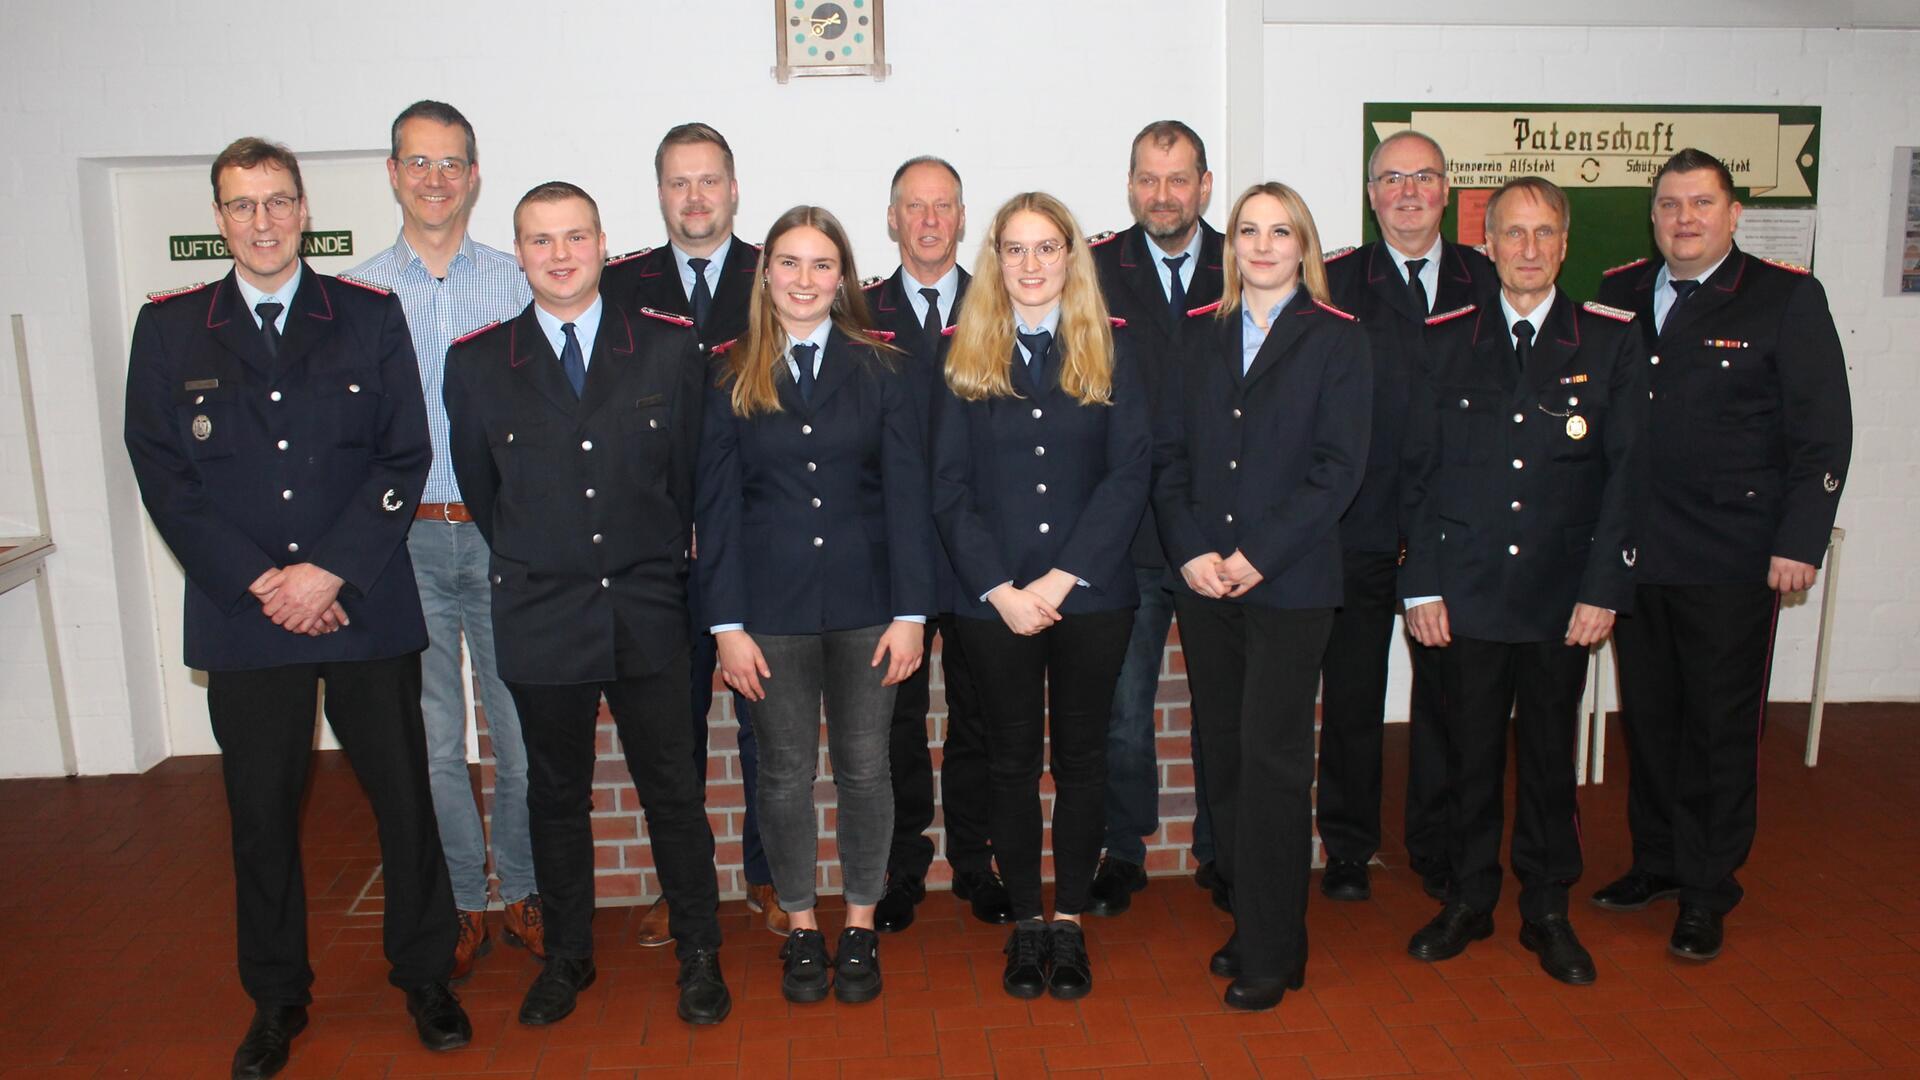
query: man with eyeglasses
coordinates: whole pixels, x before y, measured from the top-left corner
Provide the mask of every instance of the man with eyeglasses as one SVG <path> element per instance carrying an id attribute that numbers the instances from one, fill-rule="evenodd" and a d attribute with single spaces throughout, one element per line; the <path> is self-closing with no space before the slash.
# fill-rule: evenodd
<path id="1" fill-rule="evenodd" d="M 308 214 L 297 158 L 283 146 L 245 137 L 222 150 L 211 166 L 215 222 L 235 265 L 219 282 L 154 295 L 137 317 L 127 377 L 124 436 L 144 504 L 185 573 L 185 663 L 207 672 L 208 712 L 219 745 L 232 831 L 240 980 L 257 1009 L 231 1065 L 240 1080 L 271 1076 L 284 1067 L 312 1000 L 299 831 L 321 681 L 325 683 L 325 711 L 378 821 L 384 891 L 383 942 L 391 983 L 403 991 L 421 1043 L 438 1051 L 467 1045 L 469 1020 L 447 985 L 456 938 L 452 893 L 436 830 L 420 704 L 420 652 L 428 643 L 405 538 L 431 459 L 421 387 L 401 305 L 384 290 L 314 273 L 299 257 Z"/>
<path id="2" fill-rule="evenodd" d="M 1127 183 L 1133 227 L 1089 239 L 1109 313 L 1124 319 L 1143 359 L 1150 401 L 1158 401 L 1162 370 L 1178 360 L 1189 311 L 1221 299 L 1223 235 L 1200 218 L 1209 204 L 1213 181 L 1202 140 L 1191 127 L 1174 119 L 1146 124 L 1131 143 Z M 1115 691 L 1109 728 L 1104 851 L 1091 886 L 1088 913 L 1112 916 L 1128 910 L 1133 893 L 1147 887 L 1145 838 L 1159 831 L 1159 772 L 1156 755 L 1157 688 L 1173 611 L 1172 582 L 1153 513 L 1148 507 L 1133 541 L 1132 559 L 1141 596 Z M 1194 880 L 1213 891 L 1216 904 L 1225 907 L 1225 888 L 1214 873 L 1211 833 L 1196 728 L 1192 736 L 1195 817 L 1191 852 L 1199 867 Z"/>
<path id="3" fill-rule="evenodd" d="M 739 199 L 732 149 L 722 134 L 708 124 L 690 121 L 671 128 L 662 138 L 654 158 L 659 203 L 669 243 L 610 259 L 603 276 L 602 293 L 631 313 L 652 309 L 692 319 L 700 359 L 708 358 L 713 347 L 737 339 L 745 331 L 759 249 L 731 233 Z M 763 916 L 767 930 L 785 936 L 789 922 L 778 901 L 757 828 L 757 749 L 747 703 L 741 695 L 732 696 L 738 724 L 738 751 L 746 804 L 741 834 L 748 907 Z M 693 637 L 691 722 L 695 736 L 695 757 L 704 786 L 716 645 L 701 612 L 700 597 L 690 578 L 688 603 Z M 668 903 L 663 896 L 642 916 L 637 934 L 640 945 L 657 948 L 672 943 Z"/>
<path id="4" fill-rule="evenodd" d="M 1322 668 L 1322 712 L 1316 815 L 1327 861 L 1320 891 L 1331 900 L 1358 901 L 1371 897 L 1369 863 L 1381 847 L 1382 745 L 1388 672 L 1397 602 L 1395 583 L 1404 530 L 1399 514 L 1400 456 L 1408 418 L 1409 386 L 1428 361 L 1427 319 L 1465 306 L 1498 287 L 1492 263 L 1475 249 L 1441 238 L 1441 223 L 1449 197 L 1444 153 L 1431 137 L 1409 129 L 1383 139 L 1370 156 L 1365 187 L 1380 237 L 1358 248 L 1328 254 L 1326 269 L 1333 304 L 1358 315 L 1371 344 L 1374 402 L 1371 443 L 1361 490 L 1341 521 L 1345 601 L 1336 613 Z M 1438 720 L 1438 682 L 1431 651 L 1409 640 L 1413 679 L 1404 838 L 1410 867 L 1435 899 L 1445 895 L 1445 838 L 1446 750 Z"/>
<path id="5" fill-rule="evenodd" d="M 487 838 L 474 799 L 467 759 L 466 689 L 460 660 L 463 636 L 477 681 L 495 765 L 491 839 L 508 940 L 544 957 L 544 934 L 528 830 L 526 758 L 517 710 L 498 674 L 492 629 L 487 546 L 464 503 L 449 458 L 448 423 L 442 398 L 446 349 L 452 340 L 489 323 L 512 318 L 531 299 L 525 276 L 513 256 L 475 241 L 466 232 L 481 179 L 472 124 L 452 105 L 425 99 L 405 108 L 391 124 L 387 173 L 404 219 L 395 243 L 358 266 L 350 275 L 394 291 L 405 310 L 425 398 L 434 458 L 407 542 L 427 624 L 429 647 L 422 660 L 422 703 L 436 816 L 459 915 L 453 979 L 464 979 L 491 944 L 484 917 L 488 904 Z"/>
<path id="6" fill-rule="evenodd" d="M 1727 166 L 1706 151 L 1688 147 L 1666 162 L 1653 179 L 1651 216 L 1659 263 L 1644 259 L 1607 272 L 1599 287 L 1602 300 L 1636 312 L 1651 358 L 1650 484 L 1634 614 L 1618 630 L 1623 725 L 1630 754 L 1628 814 L 1634 860 L 1627 873 L 1592 896 L 1604 909 L 1633 912 L 1670 896 L 1679 902 L 1668 951 L 1686 960 L 1710 961 L 1723 946 L 1723 920 L 1744 894 L 1734 875 L 1750 853 L 1757 826 L 1757 768 L 1777 610 L 1783 597 L 1812 587 L 1826 550 L 1850 459 L 1853 421 L 1844 355 L 1823 288 L 1805 268 L 1763 260 L 1740 250 L 1733 238 L 1742 211 Z"/>
<path id="7" fill-rule="evenodd" d="M 1567 249 L 1570 215 L 1564 191 L 1542 178 L 1508 181 L 1487 203 L 1485 226 L 1501 286 L 1497 295 L 1430 318 L 1429 365 L 1412 388 L 1404 450 L 1407 554 L 1398 579 L 1411 633 L 1436 653 L 1450 778 L 1446 820 L 1449 883 L 1442 910 L 1410 939 L 1408 953 L 1426 962 L 1444 961 L 1490 935 L 1503 880 L 1500 857 L 1509 720 L 1515 748 L 1516 792 L 1510 864 L 1519 883 L 1520 941 L 1550 977 L 1575 986 L 1594 982 L 1597 970 L 1568 919 L 1568 892 L 1582 871 L 1574 761 L 1575 734 L 1590 652 L 1633 605 L 1636 503 L 1645 482 L 1641 449 L 1647 416 L 1646 355 L 1631 312 L 1571 300 L 1555 286 Z"/>

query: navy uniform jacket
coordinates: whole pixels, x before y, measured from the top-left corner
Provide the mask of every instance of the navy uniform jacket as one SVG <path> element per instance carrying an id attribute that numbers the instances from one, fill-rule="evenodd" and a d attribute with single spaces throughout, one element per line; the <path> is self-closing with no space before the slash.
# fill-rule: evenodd
<path id="1" fill-rule="evenodd" d="M 303 265 L 275 362 L 231 272 L 217 283 L 148 303 L 137 316 L 126 387 L 125 439 L 144 504 L 185 572 L 185 661 L 189 667 L 220 671 L 400 656 L 426 647 L 426 633 L 405 539 L 431 458 L 418 370 L 400 303 L 385 292 L 320 275 Z M 296 635 L 272 624 L 247 587 L 269 569 L 310 562 L 345 579 L 337 598 L 351 625 L 320 636 Z"/>
<path id="2" fill-rule="evenodd" d="M 997 611 L 981 595 L 1007 581 L 1023 587 L 1056 567 L 1089 584 L 1073 588 L 1059 610 L 1065 615 L 1138 607 L 1138 588 L 1128 552 L 1145 510 L 1150 475 L 1151 413 L 1138 361 L 1124 329 L 1116 329 L 1112 402 L 1086 406 L 1060 389 L 1057 375 L 1064 358 L 1057 352 L 1048 361 L 1046 387 L 1029 382 L 1026 358 L 1014 345 L 1010 374 L 1016 396 L 964 401 L 949 391 L 941 395 L 933 416 L 934 519 L 958 579 L 954 613 L 972 618 L 999 619 Z"/>
<path id="3" fill-rule="evenodd" d="M 1403 459 L 1409 535 L 1399 583 L 1403 598 L 1439 595 L 1446 602 L 1451 631 L 1466 637 L 1510 643 L 1562 640 L 1576 602 L 1631 613 L 1636 553 L 1635 495 L 1643 482 L 1647 408 L 1644 347 L 1626 312 L 1596 313 L 1559 291 L 1536 335 L 1527 372 L 1520 373 L 1498 298 L 1455 317 L 1435 316 L 1432 367 L 1415 394 Z"/>
<path id="4" fill-rule="evenodd" d="M 1341 541 L 1346 551 L 1398 553 L 1405 530 L 1400 520 L 1400 464 L 1411 388 L 1428 362 L 1426 319 L 1496 295 L 1499 285 L 1491 260 L 1474 249 L 1442 240 L 1437 295 L 1432 298 L 1431 312 L 1418 310 L 1385 242 L 1377 240 L 1349 252 L 1330 256 L 1326 266 L 1331 303 L 1357 316 L 1370 339 L 1373 376 L 1372 438 L 1361 488 L 1341 523 Z"/>
<path id="5" fill-rule="evenodd" d="M 593 345 L 583 394 L 576 398 L 530 304 L 519 316 L 454 342 L 448 353 L 445 392 L 454 470 L 468 508 L 491 549 L 492 612 L 499 672 L 509 683 L 558 684 L 610 681 L 618 675 L 615 662 L 616 627 L 638 643 L 637 658 L 647 671 L 657 671 L 688 645 L 685 581 L 703 372 L 687 322 L 629 314 L 608 301 Z"/>
<path id="6" fill-rule="evenodd" d="M 612 258 L 603 272 L 600 290 L 610 303 L 622 307 L 631 317 L 649 309 L 691 318 L 691 304 L 680 278 L 669 244 Z M 734 236 L 721 272 L 706 326 L 697 327 L 699 353 L 706 355 L 713 347 L 738 338 L 746 329 L 759 248 Z"/>
<path id="7" fill-rule="evenodd" d="M 1104 298 L 1112 315 L 1124 319 L 1139 348 L 1151 405 L 1156 409 L 1163 399 L 1162 386 L 1165 370 L 1186 355 L 1183 342 L 1189 320 L 1173 315 L 1159 278 L 1159 260 L 1165 256 L 1139 224 L 1090 242 Z M 1202 235 L 1197 265 L 1192 267 L 1186 294 L 1186 308 L 1195 310 L 1220 300 L 1223 282 L 1223 235 L 1203 221 L 1196 224 Z M 1167 564 L 1151 503 L 1133 542 L 1132 561 L 1137 566 L 1151 568 Z"/>
<path id="8" fill-rule="evenodd" d="M 708 387 L 697 485 L 698 585 L 710 625 L 742 623 L 755 634 L 799 635 L 883 625 L 898 615 L 934 615 L 933 533 L 928 500 L 925 443 L 906 366 L 913 360 L 846 337 L 836 326 L 829 334 L 810 401 L 803 402 L 783 359 L 774 373 L 782 411 L 743 419 L 732 412 L 730 377 Z"/>
<path id="9" fill-rule="evenodd" d="M 1303 286 L 1277 316 L 1251 367 L 1242 375 L 1242 315 L 1217 320 L 1210 306 L 1189 315 L 1190 355 L 1169 372 L 1156 425 L 1154 503 L 1169 561 L 1176 568 L 1209 551 L 1227 556 L 1239 549 L 1265 579 L 1238 600 L 1278 608 L 1334 608 L 1343 602 L 1343 570 L 1338 524 L 1360 484 L 1368 452 L 1371 372 L 1366 335 L 1351 316 L 1315 302 Z"/>
<path id="10" fill-rule="evenodd" d="M 1653 287 L 1660 263 L 1651 260 L 1610 272 L 1600 285 L 1602 302 L 1635 312 L 1650 359 L 1649 482 L 1638 581 L 1650 584 L 1763 583 L 1775 555 L 1818 566 L 1824 556 L 1850 460 L 1853 418 L 1844 355 L 1823 289 L 1816 277 L 1742 253 L 1737 246 L 1709 279 L 1673 310 L 1657 336 L 1653 327 Z"/>

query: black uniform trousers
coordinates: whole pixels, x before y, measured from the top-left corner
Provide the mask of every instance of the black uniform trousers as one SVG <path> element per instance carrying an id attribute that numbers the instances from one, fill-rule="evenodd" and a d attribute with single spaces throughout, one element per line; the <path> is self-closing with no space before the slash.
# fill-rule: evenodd
<path id="1" fill-rule="evenodd" d="M 1465 904 L 1477 912 L 1491 912 L 1498 902 L 1502 880 L 1499 851 L 1504 825 L 1504 781 L 1510 718 L 1513 722 L 1517 774 L 1511 865 L 1521 885 L 1520 913 L 1528 921 L 1567 913 L 1567 894 L 1583 870 L 1576 796 L 1575 757 L 1578 718 L 1590 650 L 1556 641 L 1516 643 L 1496 642 L 1454 635 L 1451 644 L 1437 651 L 1445 702 L 1444 721 L 1452 786 L 1450 804 L 1449 860 L 1453 878 L 1446 901 Z"/>
<path id="2" fill-rule="evenodd" d="M 1132 629 L 1133 609 L 1122 609 L 1070 615 L 1036 635 L 1017 636 L 999 619 L 955 618 L 958 638 L 980 678 L 975 683 L 985 717 L 989 797 L 989 833 L 1016 919 L 1042 918 L 1042 872 L 1043 826 L 1039 781 L 1044 763 L 1055 784 L 1051 835 L 1055 875 L 1055 910 L 1066 915 L 1084 912 L 1104 837 L 1107 729 L 1115 685 Z"/>
<path id="3" fill-rule="evenodd" d="M 1335 614 L 1322 668 L 1321 719 L 1316 822 L 1329 859 L 1365 863 L 1377 853 L 1381 843 L 1381 767 L 1385 702 L 1396 609 L 1397 552 L 1343 551 L 1345 603 Z M 1442 701 L 1435 652 L 1408 637 L 1412 674 L 1408 770 L 1404 830 L 1410 868 L 1425 877 L 1446 869 L 1446 746 L 1439 714 Z"/>
<path id="4" fill-rule="evenodd" d="M 1311 788 L 1314 772 L 1314 709 L 1321 665 L 1334 617 L 1332 608 L 1284 609 L 1204 598 L 1183 587 L 1175 592 L 1191 695 L 1193 722 L 1200 729 L 1218 872 L 1229 883 L 1242 970 L 1250 978 L 1285 978 L 1304 968 L 1309 950 L 1305 915 L 1312 858 Z"/>
<path id="5" fill-rule="evenodd" d="M 457 934 L 451 888 L 440 845 L 427 774 L 418 653 L 400 657 L 208 672 L 208 704 L 212 729 L 220 748 L 231 826 L 235 873 L 239 972 L 243 988 L 259 1005 L 309 1005 L 313 978 L 307 951 L 306 898 L 299 837 L 301 809 L 311 765 L 319 681 L 325 680 L 325 713 L 372 805 L 380 841 L 385 892 L 383 943 L 392 983 L 404 989 L 447 980 Z"/>
<path id="6" fill-rule="evenodd" d="M 995 868 L 989 818 L 990 793 L 985 704 L 958 627 L 959 617 L 949 612 L 939 616 L 943 678 L 947 720 L 939 774 L 940 811 L 945 830 L 946 860 L 955 873 L 987 873 Z M 902 740 L 899 716 L 896 712 L 894 768 L 899 768 Z M 896 815 L 901 814 L 899 776 L 896 771 Z M 894 855 L 902 853 L 897 823 Z"/>
<path id="7" fill-rule="evenodd" d="M 1765 705 L 1779 597 L 1775 591 L 1758 584 L 1641 585 L 1636 588 L 1634 615 L 1620 619 L 1616 627 L 1622 694 L 1622 716 L 1630 760 L 1628 811 L 1635 869 L 1680 881 L 1682 902 L 1725 913 L 1744 895 L 1734 875 L 1749 856 L 1756 830 L 1758 746 L 1764 727 Z"/>
<path id="8" fill-rule="evenodd" d="M 521 715 L 529 767 L 529 821 L 536 875 L 540 883 L 549 956 L 583 959 L 593 956 L 592 926 L 595 864 L 591 818 L 597 714 L 603 694 L 612 714 L 628 770 L 642 804 L 646 830 L 662 892 L 669 905 L 671 931 L 679 957 L 720 946 L 713 836 L 705 811 L 701 777 L 692 764 L 691 731 L 686 721 L 689 708 L 689 653 L 684 647 L 667 665 L 648 674 L 627 674 L 639 667 L 620 656 L 614 681 L 566 685 L 507 683 Z"/>

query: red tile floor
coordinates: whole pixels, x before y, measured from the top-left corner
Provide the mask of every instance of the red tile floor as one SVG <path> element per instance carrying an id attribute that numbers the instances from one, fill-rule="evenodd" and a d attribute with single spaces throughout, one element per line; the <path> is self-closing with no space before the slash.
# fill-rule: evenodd
<path id="1" fill-rule="evenodd" d="M 673 957 L 632 945 L 637 908 L 605 908 L 596 921 L 601 976 L 573 1017 L 545 1031 L 518 1026 L 513 1013 L 536 968 L 525 953 L 498 945 L 461 992 L 477 1029 L 472 1048 L 438 1056 L 420 1048 L 384 975 L 377 917 L 361 914 L 377 864 L 369 812 L 344 764 L 331 754 L 315 772 L 305 832 L 317 1001 L 286 1076 L 380 1077 L 418 1074 L 613 1078 L 632 1075 L 799 1077 L 1065 1073 L 1148 1076 L 1347 1076 L 1424 1073 L 1614 1076 L 1759 1076 L 1881 1072 L 1920 1075 L 1920 705 L 1832 707 L 1819 768 L 1800 766 L 1806 707 L 1777 706 L 1763 752 L 1760 839 L 1743 877 L 1748 898 L 1729 920 L 1726 952 L 1706 966 L 1672 960 L 1663 949 L 1675 909 L 1666 903 L 1636 915 L 1606 915 L 1578 901 L 1573 915 L 1600 968 L 1596 986 L 1570 989 L 1546 978 L 1518 943 L 1510 889 L 1494 936 L 1454 961 L 1427 966 L 1404 955 L 1406 937 L 1434 912 L 1389 835 L 1372 903 L 1337 905 L 1313 896 L 1308 986 L 1268 1014 L 1225 1011 L 1205 958 L 1225 938 L 1226 922 L 1187 878 L 1157 879 L 1124 917 L 1090 921 L 1097 991 L 1081 1003 L 1015 1002 L 999 990 L 1001 931 L 972 923 L 946 893 L 929 896 L 914 927 L 882 944 L 887 990 L 875 1004 L 790 1007 L 779 997 L 777 944 L 736 901 L 725 905 L 725 967 L 736 1001 L 728 1023 L 694 1032 L 674 1018 Z M 217 758 L 175 759 L 141 777 L 0 782 L 0 922 L 18 932 L 0 956 L 0 1077 L 222 1076 L 250 1011 L 233 972 L 231 886 Z M 1616 726 L 1608 784 L 1582 791 L 1590 890 L 1626 866 L 1624 759 Z M 1404 779 L 1405 728 L 1389 728 L 1388 791 Z"/>

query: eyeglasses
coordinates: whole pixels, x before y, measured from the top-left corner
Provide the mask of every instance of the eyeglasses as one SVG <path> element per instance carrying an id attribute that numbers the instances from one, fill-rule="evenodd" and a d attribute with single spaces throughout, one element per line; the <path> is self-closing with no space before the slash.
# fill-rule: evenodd
<path id="1" fill-rule="evenodd" d="M 1032 246 L 1014 243 L 1001 243 L 998 248 L 1003 265 L 1009 267 L 1021 266 L 1031 253 L 1042 266 L 1052 266 L 1059 263 L 1069 248 L 1069 244 L 1065 241 L 1049 239 Z"/>
<path id="2" fill-rule="evenodd" d="M 298 198 L 284 195 L 272 195 L 262 202 L 247 198 L 238 198 L 222 204 L 222 210 L 234 222 L 243 224 L 253 220 L 257 209 L 263 206 L 270 220 L 284 221 L 292 215 L 298 203 Z"/>
<path id="3" fill-rule="evenodd" d="M 1433 187 L 1445 178 L 1445 172 L 1423 169 L 1412 173 L 1405 173 L 1394 171 L 1387 172 L 1373 178 L 1371 183 L 1388 188 L 1398 188 L 1411 179 L 1418 188 L 1428 189 Z"/>
<path id="4" fill-rule="evenodd" d="M 420 155 L 415 155 L 398 160 L 410 178 L 417 180 L 425 178 L 430 170 L 439 172 L 441 176 L 450 181 L 458 181 L 464 176 L 470 165 L 466 159 L 451 157 L 432 160 Z"/>

